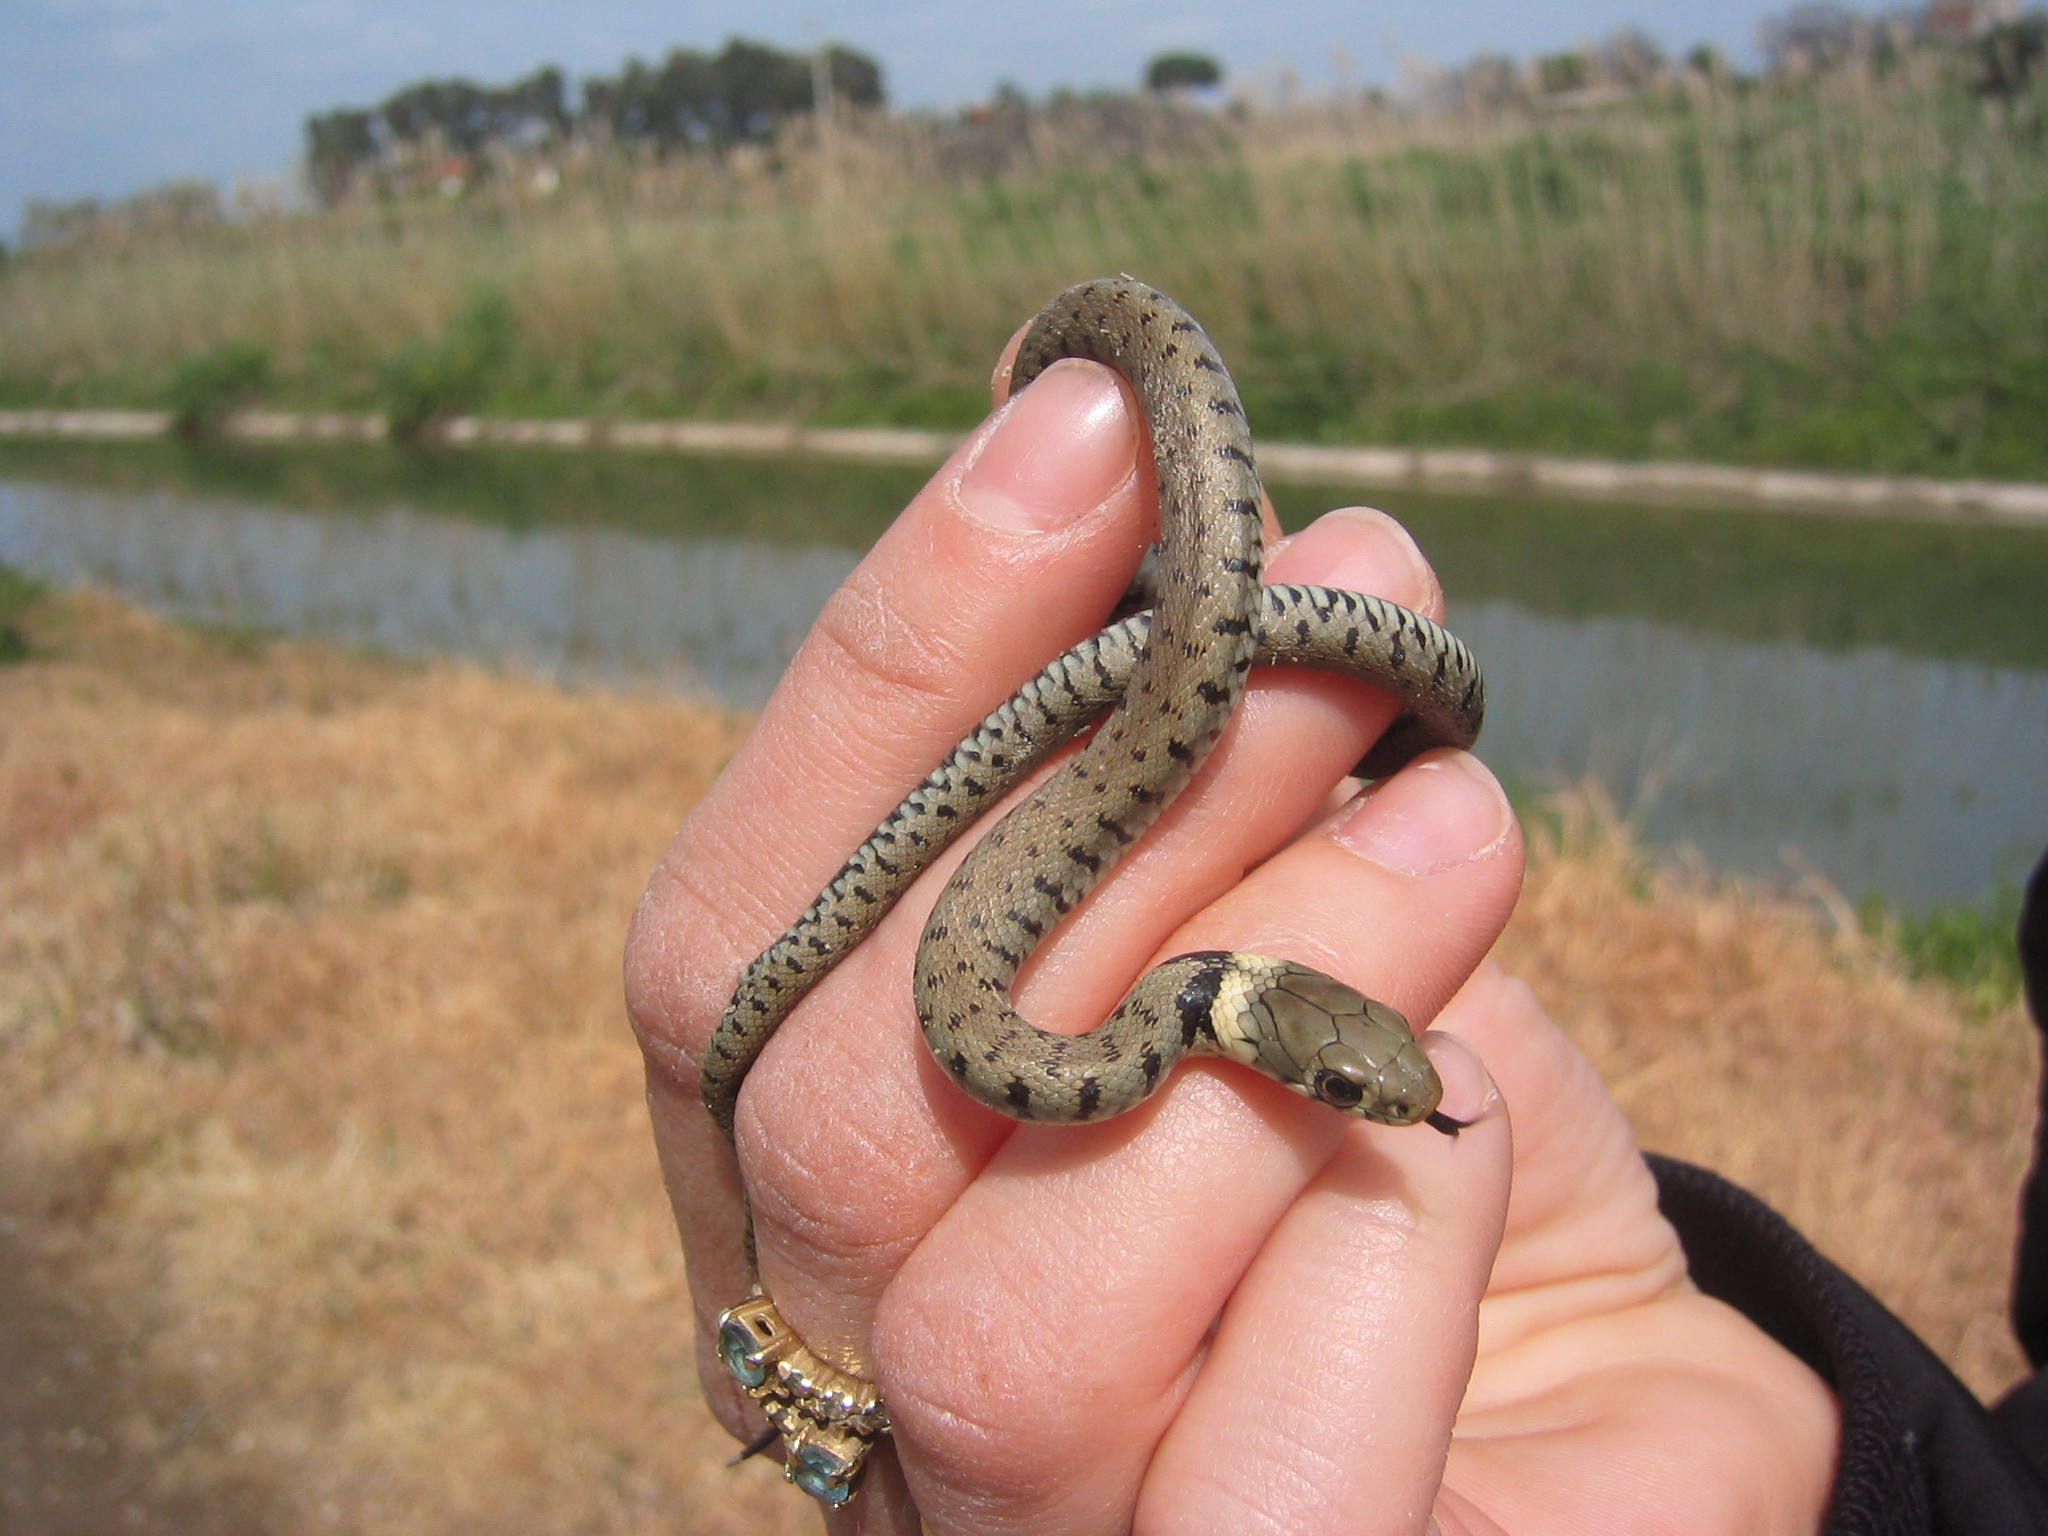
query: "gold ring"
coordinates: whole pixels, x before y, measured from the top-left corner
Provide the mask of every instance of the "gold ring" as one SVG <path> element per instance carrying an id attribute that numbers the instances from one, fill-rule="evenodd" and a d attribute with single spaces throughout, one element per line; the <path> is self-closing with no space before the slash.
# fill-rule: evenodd
<path id="1" fill-rule="evenodd" d="M 784 1443 L 786 1479 L 827 1506 L 842 1505 L 854 1496 L 869 1450 L 891 1427 L 876 1386 L 824 1362 L 784 1323 L 771 1299 L 757 1285 L 747 1299 L 721 1313 L 717 1334 L 719 1354 L 730 1374 L 760 1405 Z"/>

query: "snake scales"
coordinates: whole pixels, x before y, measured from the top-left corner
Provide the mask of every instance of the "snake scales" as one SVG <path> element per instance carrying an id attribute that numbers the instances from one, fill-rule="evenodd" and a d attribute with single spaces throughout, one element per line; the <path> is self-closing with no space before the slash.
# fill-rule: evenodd
<path id="1" fill-rule="evenodd" d="M 1370 777 L 1385 774 L 1430 745 L 1470 745 L 1483 712 L 1481 675 L 1466 646 L 1440 627 L 1399 605 L 1333 588 L 1261 585 L 1261 494 L 1244 414 L 1229 376 L 1197 323 L 1158 291 L 1124 277 L 1084 283 L 1062 293 L 1036 318 L 1015 354 L 1013 393 L 1061 357 L 1091 358 L 1118 370 L 1132 383 L 1149 428 L 1159 490 L 1161 559 L 1156 610 L 1119 623 L 1063 655 L 986 718 L 881 824 L 795 924 L 747 968 L 702 1062 L 702 1094 L 713 1119 L 730 1135 L 740 1086 L 759 1051 L 801 997 L 873 928 L 918 873 L 1023 775 L 1109 709 L 1104 726 L 1058 773 L 986 834 L 947 886 L 925 928 L 915 968 L 914 996 L 930 1047 L 955 1080 L 980 1101 L 1015 1118 L 1066 1123 L 1106 1118 L 1140 1103 L 1187 1053 L 1231 1056 L 1338 1110 L 1385 1123 L 1456 1125 L 1435 1112 L 1441 1087 L 1401 1016 L 1338 982 L 1290 962 L 1214 951 L 1176 957 L 1147 974 L 1099 1029 L 1070 1037 L 1037 1029 L 1008 1003 L 1009 986 L 1032 951 L 1186 785 L 1218 737 L 1254 663 L 1309 665 L 1358 677 L 1398 694 L 1407 710 L 1359 768 Z"/>

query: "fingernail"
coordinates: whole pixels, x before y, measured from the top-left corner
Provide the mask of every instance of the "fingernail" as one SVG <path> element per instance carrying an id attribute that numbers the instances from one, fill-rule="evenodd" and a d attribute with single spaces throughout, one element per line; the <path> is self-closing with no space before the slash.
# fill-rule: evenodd
<path id="1" fill-rule="evenodd" d="M 1443 1090 L 1436 1112 L 1466 1128 L 1490 1114 L 1500 1103 L 1500 1094 L 1474 1047 L 1461 1037 L 1432 1029 L 1422 1035 L 1421 1042 L 1437 1072 Z"/>
<path id="2" fill-rule="evenodd" d="M 1102 366 L 1064 360 L 1053 365 L 1003 407 L 993 427 L 962 472 L 955 495 L 962 510 L 984 524 L 1010 532 L 1049 532 L 1101 505 L 1133 471 L 1138 437 L 1115 378 Z"/>
<path id="3" fill-rule="evenodd" d="M 1513 823 L 1512 811 L 1496 779 L 1469 753 L 1450 751 L 1422 758 L 1365 791 L 1355 809 L 1336 827 L 1337 840 L 1389 871 L 1414 876 L 1433 874 L 1487 855 L 1502 846 Z"/>
<path id="4" fill-rule="evenodd" d="M 1285 571 L 1298 560 L 1314 566 L 1313 576 L 1284 575 L 1273 579 L 1312 580 L 1320 584 L 1377 594 L 1413 608 L 1425 608 L 1441 595 L 1435 573 L 1408 530 L 1390 516 L 1373 508 L 1355 507 L 1329 512 L 1283 544 L 1297 553 L 1283 567 L 1276 547 L 1271 568 Z"/>

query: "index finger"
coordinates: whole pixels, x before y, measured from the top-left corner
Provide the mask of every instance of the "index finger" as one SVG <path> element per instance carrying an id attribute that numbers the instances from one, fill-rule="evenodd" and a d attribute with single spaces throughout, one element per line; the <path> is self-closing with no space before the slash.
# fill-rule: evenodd
<path id="1" fill-rule="evenodd" d="M 1009 402 L 949 461 L 873 547 L 822 611 L 737 756 L 691 814 L 656 870 L 628 943 L 635 1018 L 687 1050 L 690 1042 L 676 1021 L 716 1015 L 738 963 L 762 948 L 826 881 L 880 818 L 997 700 L 1036 669 L 1049 638 L 1062 646 L 1092 631 L 1125 585 L 1144 541 L 1149 508 L 1138 480 L 1135 420 L 1118 379 L 1107 370 L 1083 364 L 1049 370 L 1045 387 Z M 683 921 L 694 935 L 687 966 L 654 968 L 657 932 Z M 715 995 L 678 996 L 676 982 L 701 976 L 716 983 Z M 727 965 L 704 964 L 706 941 L 725 947 Z M 772 838 L 756 831 L 769 809 L 778 821 Z"/>
<path id="2" fill-rule="evenodd" d="M 998 411 L 921 492 L 827 606 L 740 752 L 694 811 L 659 863 L 636 913 L 625 956 L 628 1008 L 648 1061 L 649 1102 L 663 1174 L 689 1242 L 690 1279 L 702 1323 L 745 1284 L 732 1161 L 697 1100 L 697 1061 L 742 965 L 784 929 L 889 808 L 994 704 L 1059 649 L 1092 632 L 1126 586 L 1153 525 L 1151 475 L 1138 452 L 1140 433 L 1123 384 L 1107 368 L 1062 362 Z M 730 1405 L 723 1383 L 707 1365 L 705 1378 Z"/>

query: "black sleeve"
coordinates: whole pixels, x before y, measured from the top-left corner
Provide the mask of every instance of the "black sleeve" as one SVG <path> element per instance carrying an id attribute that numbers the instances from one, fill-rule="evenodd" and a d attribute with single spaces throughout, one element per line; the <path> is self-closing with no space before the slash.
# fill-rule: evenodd
<path id="1" fill-rule="evenodd" d="M 2013 1314 L 2015 1332 L 2030 1361 L 2038 1368 L 2048 1363 L 2048 1064 L 2044 1064 L 2034 1163 L 2022 1197 Z M 2024 898 L 2018 929 L 2018 946 L 2028 1008 L 2037 1027 L 2048 1039 L 2048 853 L 2044 853 L 2032 876 Z"/>
<path id="2" fill-rule="evenodd" d="M 1651 1157 L 1662 1209 L 1677 1229 L 1699 1288 L 1735 1307 L 1815 1370 L 1837 1392 L 1843 1415 L 1841 1452 L 1825 1533 L 1840 1536 L 2048 1536 L 2048 1467 L 2028 1461 L 2048 1454 L 2048 1391 L 2039 1377 L 1990 1412 L 1899 1320 L 1760 1201 L 1711 1172 L 1669 1159 Z"/>
<path id="3" fill-rule="evenodd" d="M 1825 1527 L 1826 1536 L 2048 1536 L 2048 1261 L 2048 1077 L 2044 1075 L 2035 1164 L 2022 1197 L 2021 1232 L 2012 1313 L 2016 1333 L 2036 1373 L 1989 1410 L 1892 1314 L 1760 1201 L 1704 1169 L 1660 1157 L 1649 1158 L 1664 1213 L 1677 1229 L 1700 1289 L 1737 1308 L 1820 1374 L 1837 1393 L 1843 1416 L 1840 1460 Z M 2023 903 L 2019 940 L 2030 1011 L 2038 1027 L 2048 1028 L 2048 855 L 2043 855 Z"/>

